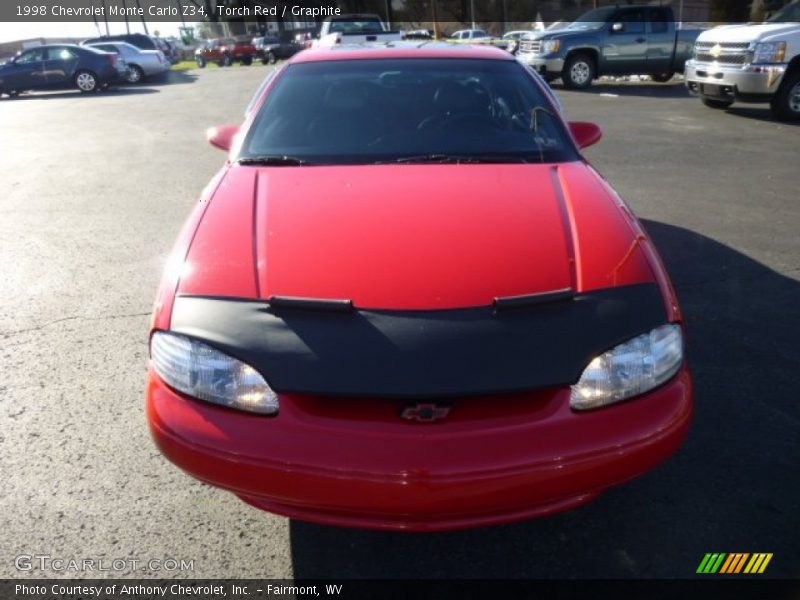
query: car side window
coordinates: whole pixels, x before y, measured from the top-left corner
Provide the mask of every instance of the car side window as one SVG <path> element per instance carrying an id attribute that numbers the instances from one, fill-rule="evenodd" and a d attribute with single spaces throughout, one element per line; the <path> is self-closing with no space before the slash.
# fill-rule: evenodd
<path id="1" fill-rule="evenodd" d="M 617 15 L 616 22 L 620 22 L 624 24 L 624 33 L 645 33 L 645 12 L 641 9 L 631 9 L 622 11 Z"/>
<path id="2" fill-rule="evenodd" d="M 74 53 L 70 49 L 66 48 L 49 48 L 47 51 L 47 60 L 60 60 L 65 61 L 70 60 L 75 57 Z"/>
<path id="3" fill-rule="evenodd" d="M 25 52 L 19 56 L 16 60 L 16 64 L 32 64 L 38 62 L 44 61 L 44 49 L 33 49 Z"/>

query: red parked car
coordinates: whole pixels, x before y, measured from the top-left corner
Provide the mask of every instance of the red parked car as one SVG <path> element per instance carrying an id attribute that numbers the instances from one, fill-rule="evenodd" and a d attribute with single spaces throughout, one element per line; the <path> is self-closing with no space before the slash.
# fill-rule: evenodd
<path id="1" fill-rule="evenodd" d="M 393 42 L 391 47 L 314 49 L 294 56 L 262 89 L 242 125 L 212 128 L 209 142 L 229 152 L 229 160 L 207 188 L 180 235 L 157 296 L 151 330 L 147 413 L 154 442 L 171 461 L 198 479 L 229 490 L 256 507 L 300 519 L 349 526 L 406 530 L 438 530 L 502 523 L 551 513 L 584 504 L 606 489 L 651 469 L 678 449 L 689 427 L 693 391 L 684 353 L 682 317 L 672 286 L 652 243 L 627 206 L 579 152 L 602 135 L 596 124 L 564 122 L 555 99 L 540 77 L 499 48 Z"/>
<path id="2" fill-rule="evenodd" d="M 245 39 L 239 40 L 231 38 L 221 38 L 207 41 L 195 51 L 195 60 L 198 67 L 203 68 L 210 62 L 216 63 L 220 66 L 230 66 L 235 62 L 239 62 L 243 65 L 251 65 L 256 54 L 256 49 L 249 40 Z"/>

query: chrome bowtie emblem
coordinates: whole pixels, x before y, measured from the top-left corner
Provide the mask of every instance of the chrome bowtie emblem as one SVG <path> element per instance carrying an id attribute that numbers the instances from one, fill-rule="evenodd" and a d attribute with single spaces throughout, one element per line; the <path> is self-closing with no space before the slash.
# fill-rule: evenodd
<path id="1" fill-rule="evenodd" d="M 420 422 L 432 422 L 446 418 L 451 410 L 450 406 L 431 403 L 418 403 L 403 408 L 400 415 L 402 419 Z"/>
<path id="2" fill-rule="evenodd" d="M 717 44 L 711 48 L 709 52 L 712 56 L 716 58 L 720 56 L 722 52 L 722 48 L 720 44 Z"/>

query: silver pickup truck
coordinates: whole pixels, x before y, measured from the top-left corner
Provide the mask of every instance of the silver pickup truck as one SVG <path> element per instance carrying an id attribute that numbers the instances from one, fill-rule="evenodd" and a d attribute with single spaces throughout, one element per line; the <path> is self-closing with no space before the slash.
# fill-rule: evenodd
<path id="1" fill-rule="evenodd" d="M 724 109 L 736 102 L 769 102 L 775 118 L 788 121 L 800 121 L 800 0 L 794 0 L 764 24 L 733 25 L 718 27 L 706 32 L 698 38 L 693 59 L 686 63 L 686 84 L 690 92 L 700 96 L 704 104 L 712 108 Z"/>

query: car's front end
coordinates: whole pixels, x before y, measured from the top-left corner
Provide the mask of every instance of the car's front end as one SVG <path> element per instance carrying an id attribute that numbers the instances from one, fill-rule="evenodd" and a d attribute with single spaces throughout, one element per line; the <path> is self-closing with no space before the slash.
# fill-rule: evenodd
<path id="1" fill-rule="evenodd" d="M 563 70 L 565 62 L 565 53 L 561 51 L 562 42 L 559 36 L 542 34 L 524 36 L 518 43 L 517 60 L 531 67 L 547 80 L 551 80 L 560 76 Z"/>
<path id="2" fill-rule="evenodd" d="M 787 40 L 787 36 L 799 39 L 800 29 L 796 24 L 766 24 L 762 25 L 736 25 L 715 28 L 701 34 L 696 41 L 693 57 L 686 62 L 685 73 L 686 86 L 691 93 L 723 103 L 731 103 L 735 101 L 752 102 L 769 102 L 779 90 L 793 54 L 792 42 Z M 800 48 L 795 41 L 794 53 Z"/>
<path id="3" fill-rule="evenodd" d="M 319 50 L 299 55 L 268 84 L 235 139 L 233 129 L 216 129 L 211 142 L 230 151 L 230 162 L 210 184 L 179 239 L 159 291 L 151 330 L 146 412 L 156 444 L 171 461 L 199 479 L 231 491 L 258 508 L 306 520 L 379 529 L 438 530 L 502 523 L 564 510 L 589 501 L 604 490 L 653 468 L 677 450 L 686 434 L 692 410 L 692 386 L 685 358 L 682 319 L 670 282 L 647 235 L 616 194 L 579 155 L 576 145 L 596 142 L 599 130 L 588 124 L 566 126 L 544 85 L 501 50 L 444 46 L 444 48 Z"/>

